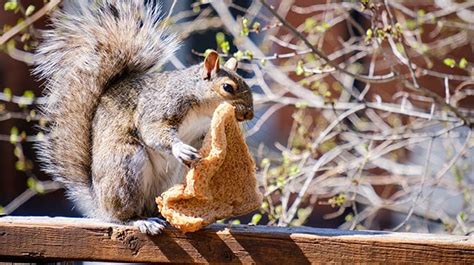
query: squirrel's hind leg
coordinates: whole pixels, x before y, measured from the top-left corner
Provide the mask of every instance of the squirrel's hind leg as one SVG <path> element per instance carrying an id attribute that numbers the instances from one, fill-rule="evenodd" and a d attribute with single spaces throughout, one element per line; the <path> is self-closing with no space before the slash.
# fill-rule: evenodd
<path id="1" fill-rule="evenodd" d="M 93 155 L 93 164 L 92 168 L 94 197 L 96 201 L 98 217 L 103 219 L 125 223 L 129 222 L 143 216 L 158 216 L 158 211 L 154 200 L 155 192 L 150 196 L 152 190 L 149 186 L 153 184 L 149 182 L 150 161 L 148 155 L 144 147 L 139 144 L 119 142 L 114 139 L 106 139 L 102 138 L 99 143 L 94 143 L 101 145 Z M 150 230 L 157 230 L 156 225 L 149 225 Z"/>

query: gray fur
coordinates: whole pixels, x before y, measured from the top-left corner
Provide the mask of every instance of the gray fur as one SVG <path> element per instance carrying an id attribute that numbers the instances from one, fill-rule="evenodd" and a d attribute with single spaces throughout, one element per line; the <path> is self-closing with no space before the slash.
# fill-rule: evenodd
<path id="1" fill-rule="evenodd" d="M 46 90 L 47 103 L 42 110 L 45 116 L 50 120 L 46 140 L 39 144 L 39 155 L 45 170 L 65 185 L 69 196 L 85 215 L 111 221 L 126 222 L 158 215 L 154 198 L 162 192 L 180 181 L 187 169 L 182 162 L 198 159 L 196 152 L 209 125 L 211 115 L 219 103 L 228 101 L 235 105 L 237 113 L 242 117 L 251 117 L 253 113 L 252 97 L 248 86 L 232 69 L 222 68 L 207 81 L 202 78 L 203 64 L 183 70 L 160 73 L 159 69 L 173 54 L 179 45 L 175 38 L 159 25 L 159 10 L 150 6 L 145 7 L 142 1 L 103 0 L 96 4 L 86 1 L 69 2 L 63 10 L 55 13 L 52 18 L 53 29 L 44 32 L 44 40 L 38 50 L 38 65 L 34 71 L 46 81 Z M 233 95 L 226 95 L 220 92 L 220 83 L 230 80 L 239 86 Z M 138 222 L 149 234 L 160 230 L 163 225 L 143 221 Z"/>

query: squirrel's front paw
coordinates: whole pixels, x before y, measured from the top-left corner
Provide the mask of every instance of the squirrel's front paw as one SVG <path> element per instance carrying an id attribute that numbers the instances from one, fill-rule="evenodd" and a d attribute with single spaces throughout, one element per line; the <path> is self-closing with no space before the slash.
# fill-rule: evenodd
<path id="1" fill-rule="evenodd" d="M 199 159 L 201 157 L 200 156 L 197 150 L 193 147 L 186 144 L 182 142 L 178 142 L 172 145 L 172 154 L 180 161 L 185 164 L 189 164 L 189 163 Z"/>
<path id="2" fill-rule="evenodd" d="M 136 227 L 143 233 L 151 235 L 156 235 L 160 234 L 166 225 L 166 221 L 159 218 L 147 218 L 149 219 L 141 220 L 136 220 L 131 222 L 131 226 L 132 225 Z"/>

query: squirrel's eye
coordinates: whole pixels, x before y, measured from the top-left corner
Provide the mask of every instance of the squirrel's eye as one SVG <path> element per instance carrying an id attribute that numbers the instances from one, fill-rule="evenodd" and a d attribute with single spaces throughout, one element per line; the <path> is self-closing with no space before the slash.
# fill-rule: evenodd
<path id="1" fill-rule="evenodd" d="M 224 83 L 223 86 L 224 91 L 228 92 L 228 93 L 232 94 L 234 93 L 234 89 L 233 89 L 232 85 L 228 84 L 229 83 Z"/>

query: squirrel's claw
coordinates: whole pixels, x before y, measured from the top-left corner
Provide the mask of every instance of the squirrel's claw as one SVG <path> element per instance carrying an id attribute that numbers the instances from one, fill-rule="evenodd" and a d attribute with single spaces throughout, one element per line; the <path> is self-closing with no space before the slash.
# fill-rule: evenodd
<path id="1" fill-rule="evenodd" d="M 197 150 L 193 147 L 182 142 L 179 142 L 172 145 L 172 154 L 181 162 L 185 164 L 188 164 L 201 158 Z"/>
<path id="2" fill-rule="evenodd" d="M 132 225 L 138 228 L 142 233 L 150 235 L 156 235 L 160 234 L 166 225 L 166 221 L 159 218 L 147 218 L 149 219 L 141 220 L 136 220 L 131 222 L 131 226 Z"/>

